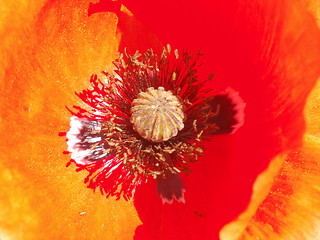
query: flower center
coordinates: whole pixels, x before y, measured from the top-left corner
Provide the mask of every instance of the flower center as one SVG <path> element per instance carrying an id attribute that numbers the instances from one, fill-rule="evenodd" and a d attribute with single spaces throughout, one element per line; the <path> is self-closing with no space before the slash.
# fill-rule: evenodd
<path id="1" fill-rule="evenodd" d="M 185 116 L 181 102 L 177 96 L 173 95 L 171 91 L 165 91 L 163 87 L 159 87 L 157 90 L 151 87 L 144 92 L 139 93 L 137 98 L 133 100 L 131 108 L 131 123 L 133 123 L 133 129 L 138 132 L 141 136 L 149 141 L 156 142 L 161 142 L 166 141 L 178 134 L 178 132 L 184 128 L 184 120 Z"/>

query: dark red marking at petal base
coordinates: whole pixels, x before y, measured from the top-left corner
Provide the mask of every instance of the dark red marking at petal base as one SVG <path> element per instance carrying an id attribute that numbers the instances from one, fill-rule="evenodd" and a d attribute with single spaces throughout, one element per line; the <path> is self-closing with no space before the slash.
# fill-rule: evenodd
<path id="1" fill-rule="evenodd" d="M 234 133 L 238 129 L 244 124 L 244 114 L 245 104 L 237 92 L 231 88 L 227 88 L 227 89 L 214 97 L 209 103 L 213 110 L 218 109 L 219 113 L 215 116 L 208 120 L 216 124 L 219 128 L 215 134 L 219 134 Z"/>
<path id="2" fill-rule="evenodd" d="M 158 193 L 162 200 L 163 205 L 164 204 L 166 203 L 171 204 L 175 201 L 185 203 L 184 192 L 185 192 L 184 185 L 182 180 L 178 174 L 172 174 L 168 173 L 165 178 L 161 178 L 161 177 L 157 178 L 157 189 Z"/>
<path id="3" fill-rule="evenodd" d="M 71 152 L 71 157 L 76 163 L 84 165 L 91 164 L 92 162 L 102 160 L 106 158 L 110 155 L 108 151 L 109 147 L 107 143 L 104 139 L 105 137 L 101 129 L 103 124 L 99 121 L 88 119 L 82 118 L 72 117 L 70 123 L 71 127 L 66 135 L 67 139 L 68 151 Z"/>

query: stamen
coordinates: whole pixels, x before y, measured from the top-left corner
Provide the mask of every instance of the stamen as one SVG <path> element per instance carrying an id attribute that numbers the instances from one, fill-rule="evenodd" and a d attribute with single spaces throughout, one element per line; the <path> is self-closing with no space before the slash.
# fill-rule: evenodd
<path id="1" fill-rule="evenodd" d="M 198 160 L 203 153 L 203 141 L 209 140 L 210 135 L 222 133 L 232 133 L 243 124 L 244 111 L 244 104 L 237 92 L 228 89 L 222 94 L 214 96 L 209 89 L 204 88 L 207 80 L 198 77 L 197 73 L 199 53 L 195 56 L 186 52 L 179 52 L 168 45 L 159 57 L 151 49 L 142 55 L 138 52 L 131 56 L 124 51 L 114 63 L 116 68 L 115 74 L 103 72 L 103 80 L 94 75 L 90 79 L 92 87 L 77 94 L 90 108 L 74 106 L 75 112 L 69 109 L 72 114 L 70 130 L 66 133 L 68 148 L 73 162 L 77 164 L 78 170 L 87 170 L 89 174 L 84 181 L 92 189 L 98 188 L 107 196 L 116 196 L 118 200 L 122 196 L 127 200 L 132 197 L 134 191 L 137 186 L 154 178 L 158 180 L 158 190 L 164 202 L 170 202 L 174 199 L 184 203 L 184 187 L 179 175 L 183 172 L 187 174 L 191 172 L 189 165 Z"/>

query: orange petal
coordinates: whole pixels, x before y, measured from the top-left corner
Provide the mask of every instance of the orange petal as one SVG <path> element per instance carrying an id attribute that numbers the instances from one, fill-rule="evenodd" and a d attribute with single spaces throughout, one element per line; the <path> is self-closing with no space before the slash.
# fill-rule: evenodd
<path id="1" fill-rule="evenodd" d="M 315 17 L 319 26 L 320 26 L 320 1 L 316 0 L 298 0 L 299 3 L 304 7 L 310 11 Z"/>
<path id="2" fill-rule="evenodd" d="M 318 83 L 309 96 L 306 106 L 305 111 L 305 115 L 307 126 L 306 132 L 309 134 L 319 137 L 320 137 L 320 79 L 319 77 Z"/>
<path id="3" fill-rule="evenodd" d="M 260 187 L 264 187 L 264 191 L 269 193 L 263 199 L 263 201 L 257 207 L 252 200 L 251 210 L 239 218 L 237 222 L 225 227 L 221 234 L 221 239 L 225 240 L 232 239 L 252 239 L 253 237 L 261 239 L 304 239 L 308 240 L 318 239 L 320 232 L 320 190 L 319 186 L 320 178 L 320 167 L 319 163 L 320 155 L 320 139 L 312 136 L 306 136 L 303 147 L 290 153 L 282 164 L 280 170 L 269 187 L 265 185 Z M 270 168 L 269 175 L 277 169 L 279 165 L 278 163 Z M 244 216 L 253 210 L 251 218 Z M 259 201 L 257 197 L 255 200 Z"/>
<path id="4" fill-rule="evenodd" d="M 88 17 L 87 12 L 90 1 L 59 1 L 48 1 L 42 6 L 42 2 L 30 4 L 26 1 L 22 1 L 13 12 L 14 3 L 6 1 L 1 5 L 6 17 L 1 16 L 1 53 L 5 58 L 1 60 L 1 85 L 0 108 L 1 120 L 0 131 L 1 135 L 0 146 L 1 157 L 0 172 L 0 239 L 102 239 L 109 235 L 114 239 L 132 239 L 139 220 L 134 208 L 130 202 L 107 199 L 85 188 L 83 181 L 84 175 L 64 167 L 70 158 L 62 154 L 66 146 L 64 138 L 58 138 L 58 132 L 68 129 L 69 112 L 65 108 L 65 104 L 79 101 L 73 92 L 88 87 L 90 75 L 109 67 L 117 52 L 119 42 L 116 38 L 117 16 L 111 13 L 96 14 Z"/>

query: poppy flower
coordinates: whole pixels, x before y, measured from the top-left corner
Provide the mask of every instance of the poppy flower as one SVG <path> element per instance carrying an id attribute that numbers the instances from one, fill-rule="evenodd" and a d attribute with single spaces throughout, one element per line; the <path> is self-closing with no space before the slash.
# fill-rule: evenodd
<path id="1" fill-rule="evenodd" d="M 23 1 L 19 4 L 6 1 L 2 6 L 1 45 L 3 57 L 1 61 L 2 76 L 1 113 L 2 119 L 1 160 L 1 237 L 10 239 L 105 239 L 145 239 L 216 239 L 221 229 L 220 238 L 225 239 L 240 238 L 244 239 L 273 237 L 278 239 L 299 237 L 312 239 L 316 234 L 319 204 L 317 200 L 319 171 L 317 156 L 319 154 L 317 101 L 319 88 L 314 85 L 319 74 L 319 31 L 313 18 L 293 1 L 223 1 L 188 3 L 162 1 L 156 8 L 146 1 L 122 2 L 131 12 L 121 5 L 102 1 L 94 6 L 88 1 L 46 1 L 29 4 Z M 64 105 L 81 103 L 74 94 L 88 88 L 90 76 L 102 72 L 112 72 L 112 63 L 117 57 L 117 51 L 144 52 L 152 47 L 158 53 L 167 42 L 175 48 L 196 52 L 201 49 L 203 66 L 198 69 L 199 78 L 204 79 L 211 73 L 216 74 L 209 87 L 216 94 L 229 86 L 237 90 L 247 105 L 244 125 L 233 135 L 215 135 L 204 145 L 205 155 L 190 166 L 192 171 L 188 176 L 181 174 L 185 188 L 185 203 L 163 204 L 156 191 L 155 180 L 139 185 L 134 196 L 134 205 L 122 199 L 107 198 L 84 187 L 83 180 L 86 176 L 85 171 L 75 172 L 75 166 L 65 167 L 69 157 L 60 153 L 66 148 L 64 140 L 55 134 L 68 129 L 69 114 Z M 234 220 L 247 206 L 251 197 L 249 208 L 232 223 L 221 228 Z M 305 109 L 305 102 L 313 87 L 313 92 Z M 269 166 L 268 170 L 255 181 L 258 174 Z"/>

